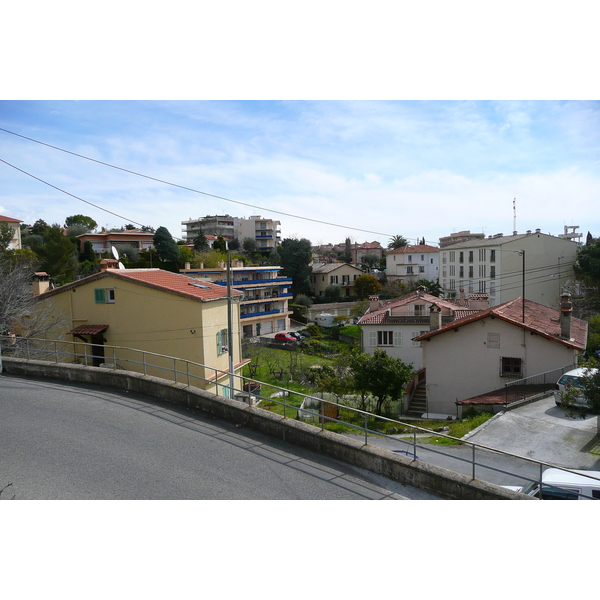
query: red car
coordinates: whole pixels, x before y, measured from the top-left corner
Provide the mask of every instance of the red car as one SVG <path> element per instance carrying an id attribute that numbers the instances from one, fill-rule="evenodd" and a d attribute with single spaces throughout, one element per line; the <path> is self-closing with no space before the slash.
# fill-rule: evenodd
<path id="1" fill-rule="evenodd" d="M 297 341 L 296 338 L 287 333 L 282 332 L 275 334 L 275 340 L 286 343 L 294 343 Z"/>

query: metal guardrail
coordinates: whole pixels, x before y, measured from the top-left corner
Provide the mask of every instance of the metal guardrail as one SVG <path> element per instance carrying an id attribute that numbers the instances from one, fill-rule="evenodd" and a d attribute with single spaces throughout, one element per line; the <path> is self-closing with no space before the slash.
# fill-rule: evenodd
<path id="1" fill-rule="evenodd" d="M 357 433 L 368 444 L 369 436 L 387 438 L 404 447 L 415 457 L 423 450 L 446 456 L 469 466 L 469 476 L 486 481 L 484 472 L 491 471 L 542 485 L 542 474 L 545 468 L 553 468 L 572 473 L 574 471 L 553 464 L 521 456 L 453 437 L 446 434 L 375 414 L 356 408 L 238 375 L 231 377 L 229 372 L 179 358 L 131 348 L 101 345 L 104 360 L 98 365 L 99 346 L 90 343 L 4 336 L 0 336 L 0 355 L 57 363 L 93 365 L 111 370 L 124 369 L 148 375 L 158 372 L 162 374 L 162 378 L 181 384 L 205 389 L 209 386 L 215 386 L 217 395 L 239 400 L 252 406 L 261 404 L 268 410 L 278 406 L 284 418 L 299 418 L 303 415 L 311 416 L 318 422 L 321 430 L 343 428 Z M 484 463 L 485 455 L 490 454 L 518 460 L 536 467 L 539 474 L 534 478 Z M 424 445 L 418 441 L 426 437 L 445 438 L 469 448 L 469 458 L 451 455 L 444 451 L 442 446 Z M 403 430 L 409 429 L 408 439 L 399 439 L 392 434 L 382 433 L 384 424 Z M 319 403 L 319 411 L 301 407 L 303 400 Z M 210 375 L 204 377 L 194 374 L 193 370 L 201 370 Z M 237 382 L 231 391 L 230 384 L 232 380 Z M 264 391 L 275 390 L 268 397 Z M 138 356 L 136 361 L 130 356 Z"/>
<path id="2" fill-rule="evenodd" d="M 505 405 L 537 395 L 554 389 L 555 384 L 564 373 L 575 368 L 578 365 L 572 365 L 556 369 L 529 377 L 509 382 L 505 386 Z"/>

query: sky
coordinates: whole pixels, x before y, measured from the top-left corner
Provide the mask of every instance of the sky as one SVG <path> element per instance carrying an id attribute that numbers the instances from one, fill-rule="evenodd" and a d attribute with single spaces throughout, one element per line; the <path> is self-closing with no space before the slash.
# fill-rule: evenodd
<path id="1" fill-rule="evenodd" d="M 600 102 L 593 100 L 543 101 L 381 100 L 36 100 L 0 100 L 0 185 L 0 214 L 31 224 L 38 220 L 62 224 L 69 215 L 82 214 L 92 217 L 100 227 L 120 227 L 128 223 L 167 228 L 175 238 L 183 238 L 181 221 L 219 213 L 242 217 L 256 215 L 281 221 L 281 237 L 308 238 L 313 244 L 373 241 L 387 245 L 392 235 L 402 235 L 414 244 L 418 238 L 436 246 L 440 237 L 465 229 L 490 235 L 538 229 L 554 235 L 563 233 L 565 226 L 579 226 L 579 232 L 600 236 Z"/>

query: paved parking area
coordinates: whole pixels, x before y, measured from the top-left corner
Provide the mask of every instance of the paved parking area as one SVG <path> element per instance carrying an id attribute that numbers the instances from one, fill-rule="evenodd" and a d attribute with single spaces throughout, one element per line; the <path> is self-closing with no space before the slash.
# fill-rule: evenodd
<path id="1" fill-rule="evenodd" d="M 555 405 L 553 396 L 545 398 L 495 416 L 481 429 L 469 437 L 469 441 L 567 468 L 577 469 L 600 470 L 600 454 L 596 453 L 600 442 L 599 431 L 599 417 L 595 415 L 575 418 L 568 416 L 565 411 Z"/>

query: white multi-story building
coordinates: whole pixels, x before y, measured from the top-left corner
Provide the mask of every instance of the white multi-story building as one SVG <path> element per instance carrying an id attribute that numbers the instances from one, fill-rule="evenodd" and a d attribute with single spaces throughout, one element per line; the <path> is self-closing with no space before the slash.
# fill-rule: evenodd
<path id="1" fill-rule="evenodd" d="M 191 243 L 201 230 L 206 235 L 220 236 L 229 241 L 238 239 L 241 244 L 245 238 L 250 238 L 256 242 L 257 247 L 260 252 L 269 252 L 276 248 L 280 241 L 280 221 L 263 218 L 257 214 L 245 219 L 228 215 L 216 215 L 182 221 L 182 231 L 187 242 Z"/>
<path id="2" fill-rule="evenodd" d="M 439 282 L 445 295 L 457 295 L 462 287 L 469 293 L 489 294 L 490 306 L 498 305 L 521 296 L 543 305 L 558 308 L 562 288 L 573 283 L 574 279 L 573 269 L 579 244 L 568 237 L 560 237 L 542 233 L 538 230 L 507 236 L 501 234 L 454 244 L 440 249 L 440 269 Z"/>
<path id="3" fill-rule="evenodd" d="M 269 252 L 275 249 L 280 242 L 280 221 L 276 221 L 271 219 L 265 219 L 258 215 L 254 215 L 247 218 L 236 219 L 237 237 L 241 244 L 246 237 L 255 240 L 257 247 L 260 252 Z"/>
<path id="4" fill-rule="evenodd" d="M 386 275 L 388 280 L 392 282 L 398 282 L 411 283 L 419 280 L 438 281 L 439 271 L 439 248 L 423 244 L 421 245 L 407 245 L 393 250 L 389 250 L 386 255 Z"/>

